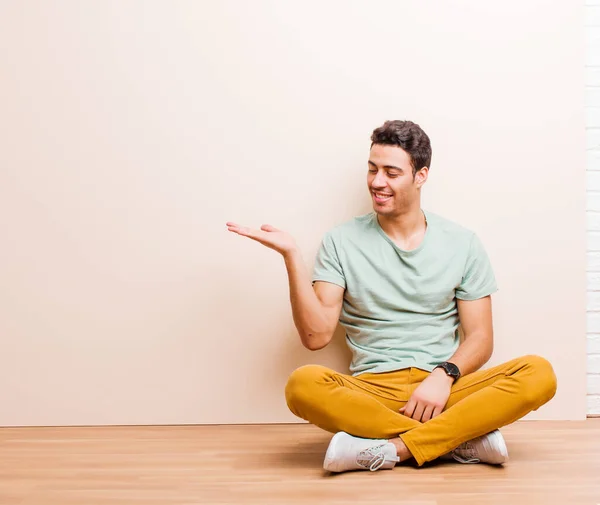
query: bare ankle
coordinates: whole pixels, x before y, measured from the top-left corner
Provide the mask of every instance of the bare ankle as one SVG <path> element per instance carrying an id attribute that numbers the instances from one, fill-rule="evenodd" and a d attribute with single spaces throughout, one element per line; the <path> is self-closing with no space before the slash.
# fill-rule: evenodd
<path id="1" fill-rule="evenodd" d="M 400 459 L 400 462 L 402 462 L 412 458 L 413 456 L 409 450 L 400 437 L 393 438 L 388 441 L 393 444 L 396 448 L 397 454 Z"/>

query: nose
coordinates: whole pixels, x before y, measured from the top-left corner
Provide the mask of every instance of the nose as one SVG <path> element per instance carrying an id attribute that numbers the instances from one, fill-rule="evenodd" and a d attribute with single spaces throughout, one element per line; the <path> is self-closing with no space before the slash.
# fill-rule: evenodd
<path id="1" fill-rule="evenodd" d="M 372 186 L 378 188 L 382 188 L 386 186 L 387 184 L 385 177 L 381 171 L 378 171 L 374 179 L 373 178 Z"/>

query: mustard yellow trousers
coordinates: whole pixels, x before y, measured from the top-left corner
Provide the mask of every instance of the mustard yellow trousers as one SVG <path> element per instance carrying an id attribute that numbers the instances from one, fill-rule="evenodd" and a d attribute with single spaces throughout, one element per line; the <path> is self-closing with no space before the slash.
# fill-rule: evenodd
<path id="1" fill-rule="evenodd" d="M 364 373 L 357 376 L 345 375 L 319 365 L 309 365 L 298 368 L 290 375 L 285 391 L 287 405 L 295 415 L 333 433 L 341 431 L 363 438 L 390 439 L 400 436 L 419 466 L 446 454 L 464 442 L 514 422 L 552 399 L 556 391 L 556 376 L 549 362 L 540 356 L 525 356 L 492 368 L 478 371 L 460 378 L 453 385 L 447 405 L 441 414 L 427 422 L 422 423 L 399 413 L 419 384 L 428 376 L 429 372 L 413 368 L 384 373 Z"/>

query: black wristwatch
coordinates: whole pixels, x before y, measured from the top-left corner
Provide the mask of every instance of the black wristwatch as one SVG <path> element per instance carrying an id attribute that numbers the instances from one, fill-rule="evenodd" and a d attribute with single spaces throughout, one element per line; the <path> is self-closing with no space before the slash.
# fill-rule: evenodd
<path id="1" fill-rule="evenodd" d="M 448 376 L 452 377 L 455 381 L 459 379 L 461 375 L 461 373 L 458 367 L 458 366 L 453 363 L 449 362 L 443 362 L 435 367 L 434 370 L 438 368 L 442 368 Z"/>

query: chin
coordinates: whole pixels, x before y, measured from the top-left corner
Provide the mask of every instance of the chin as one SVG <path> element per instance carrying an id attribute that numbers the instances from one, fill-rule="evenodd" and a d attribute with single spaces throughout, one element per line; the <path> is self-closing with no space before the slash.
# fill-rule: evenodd
<path id="1" fill-rule="evenodd" d="M 394 210 L 390 208 L 383 208 L 377 205 L 373 205 L 373 211 L 379 215 L 384 216 L 394 215 Z"/>
<path id="2" fill-rule="evenodd" d="M 373 210 L 377 215 L 388 218 L 394 218 L 402 214 L 400 213 L 396 207 L 392 206 L 388 206 L 382 207 L 375 204 L 373 206 Z"/>

